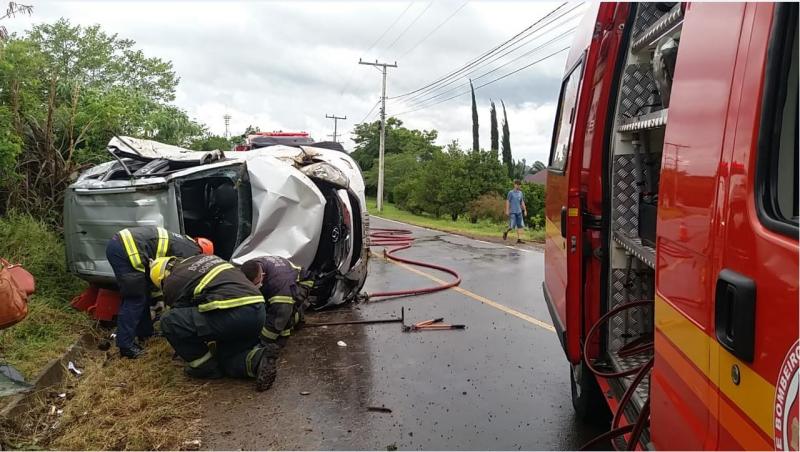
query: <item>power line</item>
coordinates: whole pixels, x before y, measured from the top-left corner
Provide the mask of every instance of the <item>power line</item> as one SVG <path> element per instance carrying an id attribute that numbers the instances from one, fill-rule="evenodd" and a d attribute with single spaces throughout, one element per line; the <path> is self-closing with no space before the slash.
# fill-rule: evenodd
<path id="1" fill-rule="evenodd" d="M 454 83 L 460 79 L 476 72 L 480 69 L 534 42 L 540 37 L 545 35 L 544 30 L 556 23 L 566 16 L 566 21 L 558 24 L 560 26 L 567 22 L 576 18 L 577 16 L 569 17 L 567 16 L 581 6 L 581 4 L 563 12 L 558 15 L 544 21 L 540 20 L 538 26 L 525 32 L 524 35 L 520 35 L 515 43 L 509 42 L 496 50 L 495 54 L 491 55 L 486 55 L 481 63 L 473 64 L 472 68 L 463 68 L 460 72 L 440 81 L 433 86 L 422 90 L 406 99 L 407 101 L 415 99 L 441 89 Z M 504 53 L 497 55 L 496 53 L 506 49 Z M 515 44 L 512 48 L 508 46 Z"/>
<path id="2" fill-rule="evenodd" d="M 364 56 L 374 48 L 400 20 L 413 5 L 413 2 L 409 2 L 407 6 L 383 32 L 363 53 Z M 344 92 L 349 86 L 356 69 L 354 67 L 350 72 L 346 81 L 343 87 L 340 91 L 339 95 L 340 99 Z"/>
<path id="3" fill-rule="evenodd" d="M 400 20 L 413 5 L 415 3 L 410 2 L 407 6 L 396 18 L 389 27 L 388 26 L 381 35 L 371 44 L 367 50 L 363 52 L 364 56 L 378 44 L 386 35 Z"/>
<path id="4" fill-rule="evenodd" d="M 460 74 L 458 77 L 453 77 L 448 81 L 442 81 L 436 86 L 425 89 L 407 98 L 407 102 L 419 98 L 446 87 L 456 82 L 463 77 L 467 77 L 472 74 L 494 62 L 534 42 L 539 38 L 546 34 L 542 33 L 534 38 L 520 43 L 501 54 L 496 56 L 490 60 L 482 62 L 468 71 Z M 523 39 L 532 38 L 534 35 L 548 27 L 575 9 L 568 11 L 546 23 L 542 24 L 542 26 L 533 31 Z M 556 26 L 562 26 L 579 16 L 573 16 Z M 529 51 L 521 56 L 528 55 L 534 51 Z M 553 29 L 548 31 L 556 31 L 557 27 Z M 507 63 L 500 67 L 506 67 Z M 541 48 L 541 45 L 535 49 Z M 449 93 L 452 89 L 447 91 Z"/>
<path id="5" fill-rule="evenodd" d="M 469 0 L 467 0 L 452 13 L 443 21 L 438 25 L 431 30 L 428 34 L 407 50 L 398 58 L 401 59 L 407 55 L 425 41 L 443 26 L 459 12 L 468 4 Z"/>
<path id="6" fill-rule="evenodd" d="M 409 24 L 395 39 L 384 51 L 390 50 L 399 40 L 422 16 L 432 5 L 434 1 L 430 1 L 427 5 Z"/>
<path id="7" fill-rule="evenodd" d="M 544 57 L 531 63 L 521 67 L 509 73 L 485 83 L 474 88 L 476 90 L 494 83 L 535 65 L 569 49 L 571 47 L 565 47 Z M 422 107 L 402 112 L 397 114 L 393 114 L 392 116 L 398 116 L 422 110 L 448 101 L 470 93 L 470 90 L 450 97 Z"/>
<path id="8" fill-rule="evenodd" d="M 449 73 L 428 84 L 414 90 L 391 98 L 391 99 L 395 99 L 407 96 L 421 91 L 435 85 L 456 75 L 474 66 L 490 56 L 495 52 L 501 49 L 552 15 L 565 6 L 568 2 L 564 2 L 541 18 L 504 42 L 483 53 L 460 68 Z"/>
<path id="9" fill-rule="evenodd" d="M 380 103 L 380 100 L 378 100 L 368 112 L 362 119 L 362 120 L 357 123 L 358 124 L 364 123 L 367 119 L 375 110 Z"/>
<path id="10" fill-rule="evenodd" d="M 542 44 L 495 68 L 481 74 L 471 79 L 474 82 L 516 62 L 525 57 L 529 56 L 550 45 L 569 36 L 576 28 L 574 27 L 563 32 L 557 36 Z M 422 105 L 426 102 L 446 95 L 461 88 L 469 85 L 469 81 L 461 84 L 423 99 L 412 102 L 410 104 L 412 108 Z M 410 99 L 405 102 L 409 102 L 412 100 Z M 443 85 L 442 88 L 447 85 Z"/>

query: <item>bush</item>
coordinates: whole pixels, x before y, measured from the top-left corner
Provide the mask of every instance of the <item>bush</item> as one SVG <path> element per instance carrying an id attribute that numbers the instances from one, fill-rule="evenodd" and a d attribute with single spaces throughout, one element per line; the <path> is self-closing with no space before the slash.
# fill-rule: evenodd
<path id="1" fill-rule="evenodd" d="M 468 214 L 471 223 L 476 223 L 480 220 L 489 220 L 502 223 L 506 219 L 505 210 L 505 199 L 497 193 L 488 193 L 482 195 L 468 205 Z"/>
<path id="2" fill-rule="evenodd" d="M 529 226 L 535 229 L 540 229 L 544 228 L 545 218 L 544 206 L 545 202 L 545 186 L 543 185 L 528 183 L 522 183 L 521 190 L 523 191 L 525 203 L 527 208 L 527 214 L 525 221 Z"/>

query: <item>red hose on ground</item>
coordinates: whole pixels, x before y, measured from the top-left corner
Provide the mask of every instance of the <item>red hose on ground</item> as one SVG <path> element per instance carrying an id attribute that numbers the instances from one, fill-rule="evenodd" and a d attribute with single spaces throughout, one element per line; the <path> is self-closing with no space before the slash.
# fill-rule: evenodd
<path id="1" fill-rule="evenodd" d="M 439 265 L 398 257 L 395 253 L 410 248 L 414 241 L 411 231 L 406 229 L 382 228 L 372 228 L 370 231 L 370 246 L 380 246 L 384 247 L 383 254 L 384 258 L 410 265 L 432 269 L 447 273 L 455 277 L 455 280 L 435 286 L 413 289 L 394 291 L 390 291 L 371 293 L 367 294 L 368 299 L 397 297 L 426 294 L 441 291 L 459 285 L 461 281 L 461 277 L 455 270 Z"/>

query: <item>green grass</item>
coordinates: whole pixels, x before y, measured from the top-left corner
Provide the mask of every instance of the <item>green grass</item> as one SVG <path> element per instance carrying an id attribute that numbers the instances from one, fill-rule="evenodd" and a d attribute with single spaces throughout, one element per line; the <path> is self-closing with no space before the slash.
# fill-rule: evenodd
<path id="1" fill-rule="evenodd" d="M 383 212 L 377 213 L 376 198 L 367 198 L 367 207 L 370 214 L 389 219 L 438 230 L 467 236 L 500 239 L 506 227 L 505 223 L 497 223 L 486 220 L 481 220 L 476 223 L 471 223 L 465 218 L 461 217 L 455 222 L 448 217 L 436 217 L 427 214 L 417 215 L 401 209 L 390 203 L 384 203 Z M 535 242 L 543 242 L 545 235 L 544 230 L 537 230 L 527 229 L 522 239 Z M 515 233 L 511 233 L 511 237 L 515 237 Z"/>
<path id="2" fill-rule="evenodd" d="M 0 255 L 13 263 L 21 263 L 36 279 L 36 294 L 29 298 L 29 312 L 27 317 L 19 323 L 0 332 L 0 361 L 6 361 L 16 367 L 28 378 L 33 378 L 51 360 L 57 357 L 77 339 L 91 327 L 91 321 L 82 313 L 76 312 L 69 307 L 69 301 L 86 287 L 84 283 L 67 272 L 62 237 L 42 222 L 23 214 L 12 213 L 0 219 Z"/>

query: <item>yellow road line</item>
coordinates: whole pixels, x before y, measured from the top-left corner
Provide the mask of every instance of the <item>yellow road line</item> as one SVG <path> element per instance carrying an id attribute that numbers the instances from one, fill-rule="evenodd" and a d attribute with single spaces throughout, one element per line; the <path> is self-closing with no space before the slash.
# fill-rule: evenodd
<path id="1" fill-rule="evenodd" d="M 535 325 L 552 332 L 555 332 L 555 328 L 551 325 L 526 314 L 469 291 L 457 286 L 447 290 L 453 290 L 482 303 Z M 409 271 L 424 277 L 439 284 L 445 284 L 445 281 L 411 266 L 400 262 L 384 259 Z M 378 256 L 375 252 L 373 255 Z"/>

